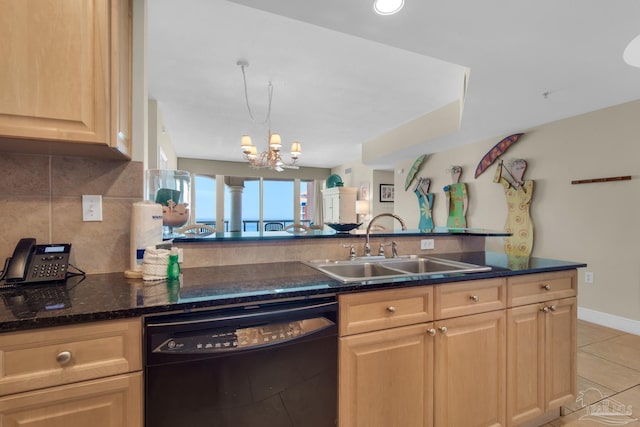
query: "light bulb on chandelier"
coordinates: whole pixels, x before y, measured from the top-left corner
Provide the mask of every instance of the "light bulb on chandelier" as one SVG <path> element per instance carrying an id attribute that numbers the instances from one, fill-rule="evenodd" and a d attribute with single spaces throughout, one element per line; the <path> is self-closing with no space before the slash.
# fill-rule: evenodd
<path id="1" fill-rule="evenodd" d="M 282 159 L 280 152 L 282 145 L 281 135 L 271 132 L 270 116 L 273 90 L 273 84 L 270 81 L 268 87 L 269 92 L 267 117 L 259 124 L 265 124 L 269 128 L 267 138 L 268 148 L 259 154 L 257 148 L 248 134 L 241 137 L 241 148 L 245 159 L 250 163 L 250 167 L 257 168 L 270 168 L 279 172 L 286 168 L 291 169 L 298 169 L 299 167 L 296 163 L 301 154 L 301 146 L 300 142 L 293 142 L 291 146 L 291 161 L 287 162 Z M 253 116 L 249 103 L 245 69 L 249 65 L 247 61 L 243 60 L 239 60 L 236 64 L 241 67 L 243 76 L 245 100 L 248 112 L 252 122 L 256 122 Z"/>

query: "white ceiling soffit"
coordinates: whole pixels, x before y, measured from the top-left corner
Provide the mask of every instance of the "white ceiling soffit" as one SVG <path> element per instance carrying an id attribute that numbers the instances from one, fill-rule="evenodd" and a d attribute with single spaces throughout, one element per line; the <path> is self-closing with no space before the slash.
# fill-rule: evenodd
<path id="1" fill-rule="evenodd" d="M 300 139 L 303 149 L 301 165 L 331 167 L 360 158 L 361 143 L 379 139 L 459 99 L 459 74 L 471 70 L 460 129 L 446 135 L 412 135 L 418 142 L 377 159 L 374 166 L 384 168 L 418 155 L 520 131 L 534 126 L 640 98 L 640 70 L 626 65 L 622 59 L 623 48 L 640 32 L 640 2 L 633 0 L 583 0 L 522 2 L 503 0 L 434 2 L 426 0 L 406 0 L 403 11 L 387 18 L 372 13 L 372 0 L 326 0 L 319 2 L 292 0 L 183 1 L 157 0 L 149 1 L 149 86 L 151 96 L 158 100 L 179 156 L 241 161 L 239 138 L 242 133 L 267 134 L 265 129 L 249 125 L 243 98 L 241 73 L 234 64 L 238 58 L 246 58 L 251 64 L 247 71 L 251 104 L 257 117 L 266 111 L 266 85 L 270 79 L 274 85 L 272 129 L 282 134 L 284 145 Z"/>

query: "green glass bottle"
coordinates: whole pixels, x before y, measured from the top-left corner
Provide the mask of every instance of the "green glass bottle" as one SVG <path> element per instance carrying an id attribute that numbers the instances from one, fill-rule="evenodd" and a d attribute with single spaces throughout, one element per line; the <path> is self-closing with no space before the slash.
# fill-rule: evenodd
<path id="1" fill-rule="evenodd" d="M 169 255 L 169 263 L 167 269 L 167 278 L 170 280 L 175 280 L 180 278 L 180 266 L 178 262 L 178 255 L 176 254 L 173 254 Z"/>

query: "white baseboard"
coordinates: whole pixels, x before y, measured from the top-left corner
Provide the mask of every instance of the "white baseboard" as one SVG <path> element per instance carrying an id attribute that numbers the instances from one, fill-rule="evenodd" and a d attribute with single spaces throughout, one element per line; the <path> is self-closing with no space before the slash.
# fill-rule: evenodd
<path id="1" fill-rule="evenodd" d="M 581 307 L 578 307 L 578 318 L 582 320 L 622 331 L 640 336 L 640 321 L 635 320 L 622 317 Z"/>

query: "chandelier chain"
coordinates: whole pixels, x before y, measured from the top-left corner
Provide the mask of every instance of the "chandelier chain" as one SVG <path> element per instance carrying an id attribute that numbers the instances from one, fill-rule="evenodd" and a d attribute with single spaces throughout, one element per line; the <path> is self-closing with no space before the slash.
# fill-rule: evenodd
<path id="1" fill-rule="evenodd" d="M 246 106 L 250 117 L 253 123 L 257 123 L 262 125 L 267 124 L 270 130 L 270 120 L 271 110 L 273 91 L 273 86 L 270 80 L 268 86 L 268 108 L 266 116 L 264 120 L 260 122 L 257 122 L 253 114 L 250 106 L 248 92 L 246 76 L 245 65 L 241 65 L 241 68 L 243 76 L 244 90 Z"/>

